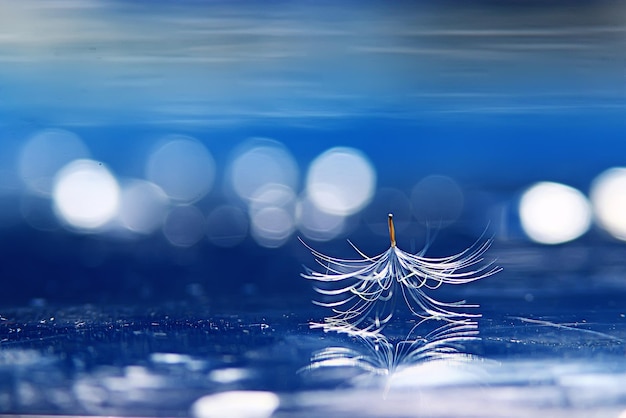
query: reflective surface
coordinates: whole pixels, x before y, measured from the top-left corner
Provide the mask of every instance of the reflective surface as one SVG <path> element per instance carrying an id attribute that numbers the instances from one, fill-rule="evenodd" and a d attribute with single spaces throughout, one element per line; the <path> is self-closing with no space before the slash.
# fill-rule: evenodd
<path id="1" fill-rule="evenodd" d="M 237 395 L 245 401 L 248 391 L 273 392 L 280 404 L 266 416 L 318 416 L 322 414 L 376 416 L 527 416 L 537 414 L 556 416 L 618 416 L 626 407 L 626 372 L 624 286 L 596 285 L 592 291 L 580 284 L 581 276 L 559 279 L 558 285 L 548 283 L 546 276 L 535 277 L 534 285 L 502 292 L 499 282 L 520 280 L 505 274 L 477 283 L 464 296 L 480 300 L 483 317 L 477 320 L 479 333 L 456 344 L 457 354 L 438 356 L 434 346 L 423 347 L 422 355 L 405 356 L 388 363 L 381 347 L 376 349 L 357 338 L 308 328 L 308 322 L 319 318 L 326 312 L 309 306 L 294 307 L 277 300 L 266 301 L 273 309 L 188 304 L 164 305 L 157 308 L 92 306 L 5 309 L 1 319 L 0 407 L 3 412 L 20 413 L 123 415 L 185 415 L 208 416 L 213 407 L 222 412 L 233 404 L 232 398 L 221 403 L 192 407 L 199 398 L 225 392 L 245 391 Z M 419 326 L 414 334 L 432 341 L 436 337 L 425 335 L 442 324 Z M 324 350 L 333 350 L 341 361 L 318 364 Z M 393 330 L 411 324 L 410 316 L 387 327 L 393 344 Z"/>

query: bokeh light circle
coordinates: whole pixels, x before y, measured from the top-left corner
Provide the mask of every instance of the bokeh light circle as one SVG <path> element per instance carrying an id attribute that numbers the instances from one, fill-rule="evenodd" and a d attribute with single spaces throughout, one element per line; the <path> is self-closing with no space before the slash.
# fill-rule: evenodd
<path id="1" fill-rule="evenodd" d="M 533 241 L 545 244 L 557 244 L 567 242 L 578 238 L 589 229 L 591 221 L 591 207 L 586 197 L 578 190 L 560 183 L 546 182 L 541 182 L 532 186 L 523 193 L 519 206 L 520 221 L 525 232 Z"/>
<path id="2" fill-rule="evenodd" d="M 102 226 L 116 216 L 120 199 L 120 189 L 115 178 L 104 164 L 91 160 L 76 160 L 61 169 L 54 178 L 53 195 L 54 207 L 58 217 L 73 227 L 81 229 L 94 229 Z"/>
<path id="3" fill-rule="evenodd" d="M 308 197 L 303 197 L 298 203 L 296 207 L 296 219 L 298 228 L 306 238 L 317 241 L 327 241 L 336 237 L 344 231 L 345 223 L 345 217 L 340 215 L 336 215 L 321 211 L 317 206 L 312 203 Z"/>
<path id="4" fill-rule="evenodd" d="M 173 207 L 168 214 L 163 225 L 163 232 L 168 241 L 173 245 L 177 247 L 190 247 L 196 244 L 204 235 L 206 226 L 204 216 L 198 208 L 194 206 L 183 205 Z"/>
<path id="5" fill-rule="evenodd" d="M 167 207 L 169 203 L 169 199 L 162 189 L 153 183 L 143 180 L 133 180 L 123 186 L 121 194 L 121 201 L 118 215 L 121 222 L 126 228 L 134 232 L 142 234 L 149 234 L 160 228 L 163 224 L 167 211 Z"/>
<path id="6" fill-rule="evenodd" d="M 291 213 L 280 207 L 269 206 L 251 214 L 251 232 L 252 236 L 259 245 L 268 248 L 277 248 L 283 245 L 292 234 L 295 228 L 295 222 Z"/>
<path id="7" fill-rule="evenodd" d="M 251 195 L 248 201 L 248 210 L 250 218 L 252 235 L 256 242 L 262 246 L 270 248 L 275 248 L 280 246 L 285 243 L 294 230 L 295 226 L 294 216 L 296 204 L 296 198 L 295 194 L 291 188 L 283 184 L 269 183 L 261 187 Z"/>
<path id="8" fill-rule="evenodd" d="M 410 199 L 414 216 L 420 222 L 435 228 L 448 226 L 456 221 L 461 214 L 464 206 L 464 195 L 459 185 L 450 177 L 439 175 L 432 175 L 426 177 L 416 184 L 412 191 Z"/>
<path id="9" fill-rule="evenodd" d="M 57 129 L 49 129 L 38 132 L 28 139 L 21 150 L 18 163 L 19 174 L 29 191 L 39 194 L 48 196 L 52 193 L 54 177 L 59 170 L 74 160 L 83 159 L 88 159 L 90 155 L 89 151 L 81 139 L 76 135 L 68 131 Z"/>
<path id="10" fill-rule="evenodd" d="M 272 183 L 264 185 L 259 189 L 250 197 L 249 204 L 249 212 L 253 214 L 267 207 L 280 207 L 291 213 L 295 211 L 296 196 L 292 189 L 284 185 Z"/>
<path id="11" fill-rule="evenodd" d="M 280 404 L 280 398 L 275 394 L 271 392 L 259 391 L 230 391 L 204 396 L 195 401 L 191 409 L 193 418 L 220 418 L 224 417 L 235 418 L 268 418 L 272 416 Z"/>
<path id="12" fill-rule="evenodd" d="M 280 142 L 268 139 L 253 139 L 242 146 L 230 165 L 228 177 L 233 190 L 241 198 L 245 200 L 251 199 L 258 190 L 269 184 L 282 185 L 293 190 L 297 187 L 299 176 L 299 168 L 293 156 Z"/>
<path id="13" fill-rule="evenodd" d="M 146 165 L 146 178 L 160 187 L 172 199 L 180 202 L 189 203 L 197 201 L 206 195 L 211 189 L 214 182 L 216 169 L 214 158 L 203 144 L 191 137 L 176 135 L 167 137 L 162 145 L 152 152 Z"/>
<path id="14" fill-rule="evenodd" d="M 356 213 L 369 203 L 372 198 L 376 184 L 376 172 L 369 160 L 359 151 L 355 149 L 342 147 L 336 147 L 325 152 L 316 158 L 311 164 L 308 172 L 306 185 L 307 193 L 312 202 L 322 211 L 332 214 L 346 216 Z"/>
<path id="15" fill-rule="evenodd" d="M 211 211 L 207 217 L 207 235 L 210 242 L 217 246 L 226 248 L 233 247 L 244 241 L 247 236 L 249 225 L 248 218 L 242 209 L 231 205 L 222 205 Z"/>
<path id="16" fill-rule="evenodd" d="M 594 181 L 591 188 L 590 196 L 597 222 L 603 228 L 616 238 L 622 240 L 626 240 L 626 168 L 622 167 L 616 167 L 608 170 L 600 174 Z"/>

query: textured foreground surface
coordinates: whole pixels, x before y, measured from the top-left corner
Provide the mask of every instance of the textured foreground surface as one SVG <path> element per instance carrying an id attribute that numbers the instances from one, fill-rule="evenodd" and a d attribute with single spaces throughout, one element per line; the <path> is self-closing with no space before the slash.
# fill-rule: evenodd
<path id="1" fill-rule="evenodd" d="M 336 347 L 361 353 L 361 358 L 377 365 L 377 354 L 350 337 L 308 329 L 308 322 L 322 314 L 307 305 L 299 309 L 237 309 L 237 315 L 215 306 L 175 304 L 155 308 L 99 306 L 47 307 L 3 310 L 0 319 L 0 412 L 7 413 L 76 414 L 157 416 L 293 416 L 460 416 L 464 417 L 489 416 L 617 417 L 626 410 L 626 312 L 622 304 L 625 294 L 618 288 L 579 292 L 571 285 L 567 294 L 554 295 L 545 285 L 531 293 L 503 295 L 487 285 L 473 287 L 472 299 L 480 298 L 483 316 L 479 323 L 481 340 L 464 343 L 462 349 L 472 356 L 458 360 L 399 365 L 392 374 L 382 368 L 365 368 L 349 362 L 308 370 L 313 354 L 326 348 Z M 253 410 L 231 408 L 253 404 Z M 398 334 L 404 324 L 397 322 Z"/>

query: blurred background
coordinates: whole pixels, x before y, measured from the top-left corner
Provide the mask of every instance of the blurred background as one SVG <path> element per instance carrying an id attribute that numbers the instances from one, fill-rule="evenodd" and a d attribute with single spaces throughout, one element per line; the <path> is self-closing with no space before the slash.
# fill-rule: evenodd
<path id="1" fill-rule="evenodd" d="M 0 303 L 6 305 L 65 303 L 154 303 L 173 300 L 216 301 L 237 299 L 259 304 L 277 297 L 284 303 L 310 303 L 310 283 L 299 277 L 303 264 L 314 266 L 314 260 L 297 238 L 326 253 L 346 258 L 356 256 L 346 238 L 372 256 L 388 248 L 387 213 L 394 212 L 399 247 L 416 253 L 433 238 L 430 256 L 445 255 L 463 250 L 482 235 L 495 238 L 491 254 L 505 269 L 506 280 L 490 281 L 503 289 L 515 280 L 531 281 L 535 271 L 552 272 L 550 278 L 587 271 L 586 287 L 597 277 L 623 287 L 626 268 L 626 43 L 624 1 L 401 2 L 227 1 L 143 2 L 86 0 L 0 1 Z"/>

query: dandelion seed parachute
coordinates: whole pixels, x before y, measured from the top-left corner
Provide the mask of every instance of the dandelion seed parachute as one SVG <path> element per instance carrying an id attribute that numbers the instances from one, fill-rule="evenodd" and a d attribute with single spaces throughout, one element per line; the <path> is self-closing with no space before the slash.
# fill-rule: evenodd
<path id="1" fill-rule="evenodd" d="M 380 334 L 373 335 L 355 330 L 354 335 L 358 336 L 358 340 L 364 346 L 364 350 L 353 348 L 335 346 L 324 349 L 316 353 L 307 369 L 314 370 L 319 368 L 340 366 L 357 368 L 368 374 L 390 376 L 404 369 L 428 362 L 440 360 L 463 361 L 469 361 L 474 357 L 463 352 L 462 344 L 472 341 L 479 340 L 477 323 L 469 318 L 456 322 L 449 322 L 423 335 L 416 335 L 415 331 L 419 328 L 423 321 L 414 326 L 406 336 L 398 341 L 394 341 Z"/>
<path id="2" fill-rule="evenodd" d="M 400 249 L 396 246 L 393 216 L 389 214 L 388 221 L 391 247 L 381 254 L 371 257 L 367 256 L 354 245 L 350 243 L 360 257 L 356 259 L 342 259 L 329 256 L 317 251 L 302 242 L 311 252 L 324 271 L 317 271 L 306 267 L 302 277 L 319 282 L 316 291 L 331 301 L 313 301 L 318 305 L 332 309 L 333 315 L 324 319 L 324 323 L 311 325 L 322 329 L 351 333 L 355 328 L 366 332 L 379 329 L 391 320 L 394 315 L 396 300 L 401 298 L 413 315 L 423 319 L 433 318 L 454 321 L 480 316 L 479 314 L 462 312 L 461 308 L 474 308 L 478 305 L 466 304 L 466 301 L 444 302 L 436 299 L 429 294 L 443 285 L 457 285 L 472 282 L 493 275 L 501 270 L 493 261 L 482 265 L 484 255 L 490 247 L 492 240 L 481 241 L 482 237 L 464 251 L 447 257 L 437 258 L 424 257 L 424 253 L 410 254 Z"/>

